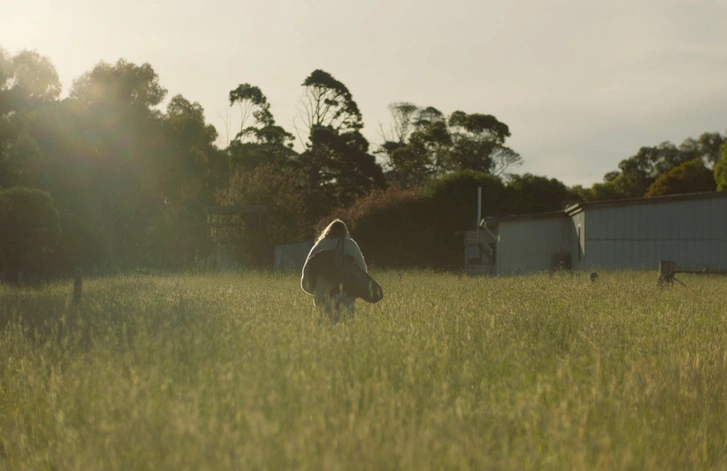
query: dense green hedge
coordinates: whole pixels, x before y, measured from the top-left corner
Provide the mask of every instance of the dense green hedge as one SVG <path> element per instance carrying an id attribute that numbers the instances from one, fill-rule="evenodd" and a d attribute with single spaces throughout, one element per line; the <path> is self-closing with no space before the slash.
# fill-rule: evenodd
<path id="1" fill-rule="evenodd" d="M 0 272 L 5 272 L 8 280 L 16 280 L 17 272 L 23 272 L 25 276 L 36 275 L 44 270 L 48 256 L 54 251 L 60 237 L 60 228 L 58 214 L 49 193 L 41 190 L 22 187 L 14 187 L 0 190 Z"/>

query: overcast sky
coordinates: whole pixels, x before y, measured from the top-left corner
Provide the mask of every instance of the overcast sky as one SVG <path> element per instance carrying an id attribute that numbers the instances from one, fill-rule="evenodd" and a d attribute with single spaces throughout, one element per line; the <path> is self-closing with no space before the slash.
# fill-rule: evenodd
<path id="1" fill-rule="evenodd" d="M 457 110 L 490 114 L 509 125 L 512 135 L 507 143 L 526 160 L 517 171 L 555 177 L 570 185 L 592 185 L 641 147 L 669 140 L 676 144 L 707 131 L 726 133 L 727 119 L 727 0 L 453 0 L 447 1 L 237 0 L 146 0 L 25 0 L 4 3 L 0 17 L 0 45 L 12 54 L 28 48 L 52 59 L 67 94 L 73 80 L 101 61 L 115 63 L 120 57 L 137 64 L 150 63 L 171 97 L 179 93 L 203 106 L 208 120 L 225 138 L 225 115 L 236 116 L 226 101 L 229 91 L 241 83 L 257 84 L 268 98 L 277 122 L 291 132 L 303 81 L 314 69 L 326 70 L 350 89 L 363 114 L 366 135 L 374 148 L 381 140 L 379 127 L 389 125 L 387 105 L 401 100 L 434 107 L 447 114 Z"/>

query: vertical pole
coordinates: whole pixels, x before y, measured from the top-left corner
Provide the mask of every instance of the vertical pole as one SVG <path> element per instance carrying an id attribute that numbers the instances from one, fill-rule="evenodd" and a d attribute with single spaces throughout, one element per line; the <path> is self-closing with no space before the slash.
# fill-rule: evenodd
<path id="1" fill-rule="evenodd" d="M 219 247 L 216 243 L 214 251 L 213 262 L 212 271 L 215 272 L 217 271 L 217 256 Z M 219 214 L 217 214 L 215 218 L 216 223 L 218 228 L 219 226 Z"/>
<path id="2" fill-rule="evenodd" d="M 73 298 L 73 304 L 77 306 L 80 304 L 82 295 L 82 268 L 76 268 L 74 272 Z"/>
<path id="3" fill-rule="evenodd" d="M 481 221 L 482 199 L 482 187 L 478 187 L 477 196 L 477 217 L 476 224 L 479 230 L 479 226 Z"/>
<path id="4" fill-rule="evenodd" d="M 676 262 L 669 260 L 660 260 L 659 264 L 658 285 L 661 286 L 666 284 L 671 285 L 673 284 L 674 276 L 676 272 Z"/>

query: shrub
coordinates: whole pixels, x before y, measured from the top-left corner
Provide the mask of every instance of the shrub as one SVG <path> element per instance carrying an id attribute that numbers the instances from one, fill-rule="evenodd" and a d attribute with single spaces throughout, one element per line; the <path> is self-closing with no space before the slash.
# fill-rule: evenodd
<path id="1" fill-rule="evenodd" d="M 334 217 L 339 217 L 347 223 L 369 263 L 377 266 L 390 267 L 414 267 L 444 269 L 456 269 L 461 267 L 462 239 L 456 232 L 474 228 L 476 223 L 477 187 L 483 187 L 483 214 L 492 215 L 501 214 L 505 197 L 505 187 L 498 178 L 488 174 L 471 171 L 462 171 L 444 177 L 418 189 L 403 189 L 395 185 L 383 190 L 377 190 L 358 200 L 347 209 L 336 211 L 319 223 L 321 229 Z"/>
<path id="2" fill-rule="evenodd" d="M 674 194 L 678 194 L 708 191 L 714 191 L 716 188 L 714 173 L 706 167 L 701 159 L 697 158 L 683 163 L 675 167 L 665 174 L 660 175 L 653 184 L 650 185 L 645 195 L 646 197 Z"/>
<path id="3" fill-rule="evenodd" d="M 231 177 L 229 187 L 217 193 L 217 203 L 223 206 L 266 205 L 268 211 L 264 214 L 236 214 L 224 217 L 223 225 L 213 228 L 213 239 L 232 253 L 245 265 L 261 267 L 272 264 L 273 245 L 302 239 L 308 227 L 303 205 L 305 195 L 298 175 L 273 166 L 261 165 L 252 170 L 239 170 Z"/>
<path id="4" fill-rule="evenodd" d="M 22 272 L 26 274 L 36 274 L 42 272 L 48 257 L 54 250 L 60 238 L 60 229 L 58 213 L 48 192 L 24 187 L 13 187 L 8 189 L 0 190 L 0 271 L 6 271 L 12 281 L 18 272 Z"/>

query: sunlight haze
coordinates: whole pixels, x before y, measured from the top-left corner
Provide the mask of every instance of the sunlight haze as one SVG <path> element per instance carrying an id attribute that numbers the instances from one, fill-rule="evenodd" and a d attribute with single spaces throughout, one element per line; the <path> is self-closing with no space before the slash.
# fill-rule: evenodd
<path id="1" fill-rule="evenodd" d="M 74 79 L 91 70 L 100 61 L 115 63 L 120 57 L 137 64 L 149 63 L 159 75 L 161 85 L 168 89 L 167 99 L 179 94 L 204 106 L 207 121 L 217 127 L 221 147 L 237 133 L 236 108 L 229 108 L 227 94 L 241 82 L 259 86 L 270 102 L 276 122 L 295 135 L 293 122 L 304 79 L 315 69 L 323 69 L 345 84 L 361 109 L 372 152 L 382 142 L 381 131 L 389 125 L 388 103 L 403 101 L 436 108 L 446 114 L 459 110 L 493 115 L 509 126 L 512 136 L 506 143 L 522 155 L 525 165 L 511 170 L 556 178 L 569 185 L 591 185 L 643 147 L 668 140 L 678 145 L 686 138 L 727 130 L 727 0 L 621 0 L 602 2 L 576 0 L 454 1 L 343 2 L 330 0 L 217 1 L 199 2 L 166 0 L 138 2 L 29 0 L 5 3 L 0 21 L 0 45 L 12 54 L 28 48 L 52 59 L 67 95 Z"/>

